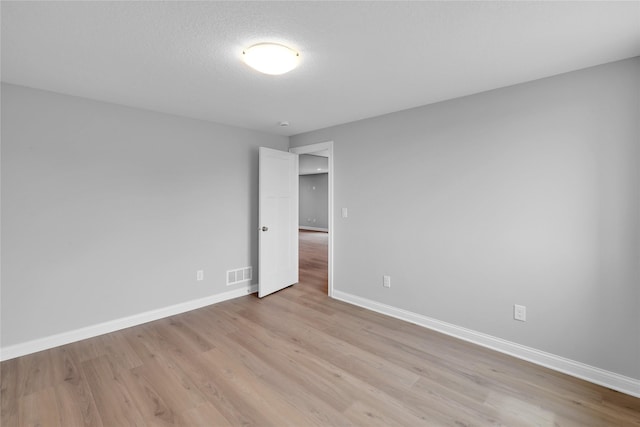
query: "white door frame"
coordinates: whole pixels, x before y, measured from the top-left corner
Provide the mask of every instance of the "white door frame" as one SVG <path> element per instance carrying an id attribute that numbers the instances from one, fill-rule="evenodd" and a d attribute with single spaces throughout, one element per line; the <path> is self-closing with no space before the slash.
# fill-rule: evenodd
<path id="1" fill-rule="evenodd" d="M 328 177 L 328 264 L 328 295 L 333 298 L 333 244 L 335 231 L 334 226 L 333 205 L 334 195 L 333 191 L 334 187 L 333 141 L 325 141 L 327 142 L 316 143 L 314 144 L 290 148 L 289 151 L 296 154 L 311 154 L 315 152 L 327 150 L 328 152 L 328 168 L 329 172 Z"/>

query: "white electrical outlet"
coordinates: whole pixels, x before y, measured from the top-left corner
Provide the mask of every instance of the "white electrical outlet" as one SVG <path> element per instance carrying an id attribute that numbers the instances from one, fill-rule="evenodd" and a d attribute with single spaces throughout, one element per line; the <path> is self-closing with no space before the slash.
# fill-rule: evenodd
<path id="1" fill-rule="evenodd" d="M 347 218 L 348 216 L 348 208 L 344 207 L 342 209 L 342 218 Z"/>
<path id="2" fill-rule="evenodd" d="M 383 286 L 387 288 L 390 288 L 391 286 L 391 280 L 390 276 L 386 275 L 384 275 L 383 278 Z"/>
<path id="3" fill-rule="evenodd" d="M 202 281 L 204 278 L 204 271 L 202 270 L 197 270 L 196 276 L 196 280 L 198 281 Z"/>
<path id="4" fill-rule="evenodd" d="M 526 320 L 526 306 L 518 305 L 514 305 L 514 319 L 517 320 L 525 322 Z"/>

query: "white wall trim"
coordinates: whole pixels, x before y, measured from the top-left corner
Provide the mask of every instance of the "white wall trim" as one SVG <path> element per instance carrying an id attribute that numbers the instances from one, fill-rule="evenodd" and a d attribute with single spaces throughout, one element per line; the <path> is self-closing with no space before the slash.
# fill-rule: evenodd
<path id="1" fill-rule="evenodd" d="M 0 349 L 0 360 L 2 361 L 48 349 L 119 330 L 157 320 L 203 307 L 257 292 L 258 285 L 253 284 L 240 288 L 158 309 L 78 329 L 18 344 L 11 345 Z"/>
<path id="2" fill-rule="evenodd" d="M 299 226 L 299 229 L 303 230 L 314 231 L 328 232 L 328 228 L 317 227 L 307 226 Z"/>
<path id="3" fill-rule="evenodd" d="M 640 380 L 628 377 L 572 360 L 475 331 L 441 321 L 381 303 L 347 293 L 334 289 L 333 298 L 380 313 L 406 321 L 485 347 L 573 376 L 600 385 L 640 398 Z"/>

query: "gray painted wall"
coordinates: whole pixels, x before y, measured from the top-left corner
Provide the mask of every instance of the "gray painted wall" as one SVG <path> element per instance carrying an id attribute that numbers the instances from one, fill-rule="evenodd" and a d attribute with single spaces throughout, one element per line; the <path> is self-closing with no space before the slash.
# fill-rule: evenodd
<path id="1" fill-rule="evenodd" d="M 299 176 L 299 225 L 304 226 L 320 228 L 328 228 L 328 173 L 323 174 L 303 175 Z"/>
<path id="2" fill-rule="evenodd" d="M 288 149 L 288 138 L 15 86 L 2 84 L 2 323 L 2 347 L 220 293 L 234 288 L 225 286 L 225 270 L 251 265 L 257 268 L 257 148 L 263 146 L 284 150 Z M 195 281 L 198 269 L 204 269 L 204 281 Z"/>
<path id="3" fill-rule="evenodd" d="M 336 289 L 635 378 L 640 378 L 640 106 L 640 58 L 627 60 L 388 115 L 291 137 L 292 147 L 334 140 L 335 202 L 334 285 Z M 527 306 L 527 323 L 513 320 L 513 303 Z M 382 274 L 392 275 L 392 288 L 382 287 Z M 340 208 L 349 207 L 349 218 L 340 218 Z"/>

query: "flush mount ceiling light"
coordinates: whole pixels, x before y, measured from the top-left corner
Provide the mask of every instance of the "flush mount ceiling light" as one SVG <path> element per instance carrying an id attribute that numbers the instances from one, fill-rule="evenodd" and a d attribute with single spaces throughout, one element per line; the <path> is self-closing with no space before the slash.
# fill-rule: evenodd
<path id="1" fill-rule="evenodd" d="M 243 50 L 243 59 L 246 64 L 258 71 L 266 74 L 275 75 L 283 74 L 289 72 L 299 64 L 300 57 L 299 53 L 288 47 L 280 44 L 272 43 L 259 43 Z"/>

